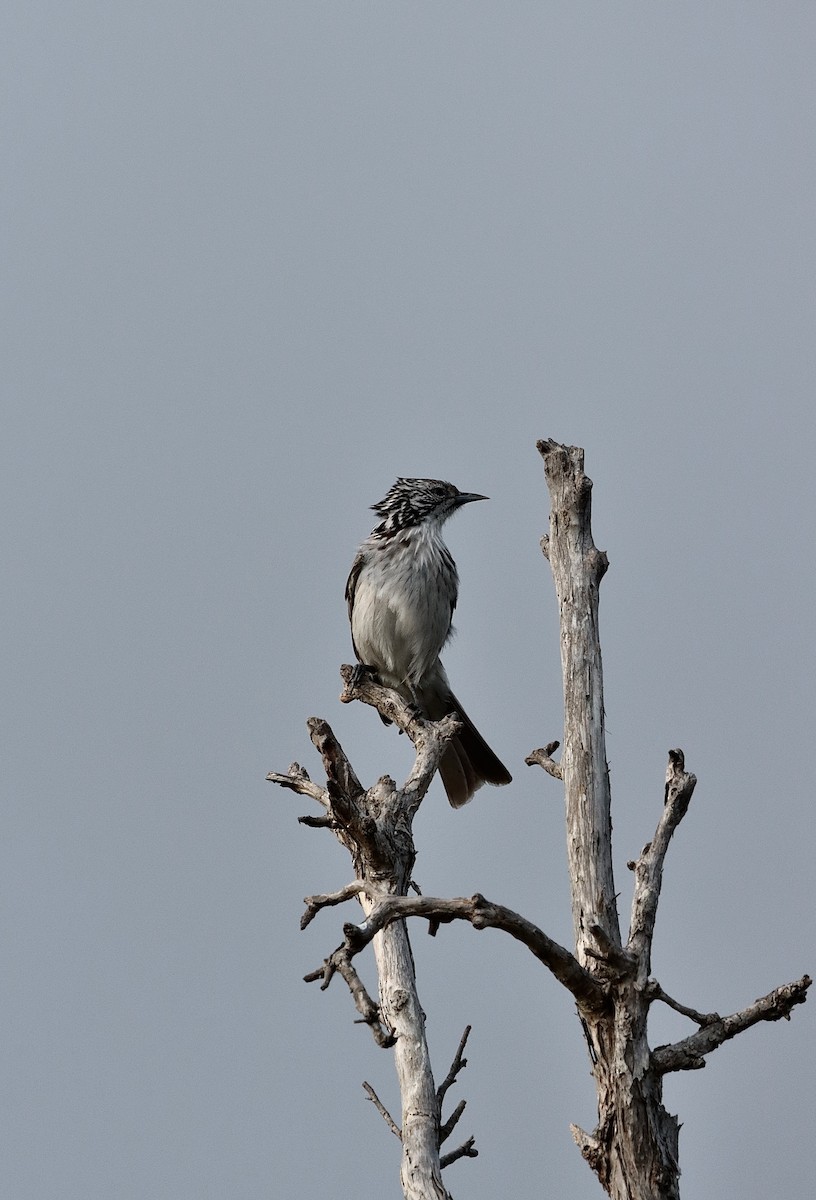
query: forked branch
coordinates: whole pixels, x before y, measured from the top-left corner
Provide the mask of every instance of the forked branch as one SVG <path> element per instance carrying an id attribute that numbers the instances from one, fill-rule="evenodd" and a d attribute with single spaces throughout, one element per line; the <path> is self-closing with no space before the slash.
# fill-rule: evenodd
<path id="1" fill-rule="evenodd" d="M 705 1024 L 695 1033 L 677 1043 L 656 1047 L 652 1053 L 651 1059 L 654 1069 L 661 1074 L 673 1071 L 702 1069 L 705 1065 L 705 1056 L 728 1040 L 761 1021 L 789 1020 L 793 1007 L 805 1002 L 812 979 L 806 975 L 800 979 L 777 988 L 741 1011 Z"/>
<path id="2" fill-rule="evenodd" d="M 644 983 L 650 971 L 652 941 L 662 880 L 663 865 L 671 837 L 686 813 L 696 784 L 696 776 L 686 772 L 683 752 L 679 749 L 669 750 L 663 810 L 654 836 L 634 864 L 635 880 L 631 921 L 627 950 L 638 960 L 640 984 Z"/>

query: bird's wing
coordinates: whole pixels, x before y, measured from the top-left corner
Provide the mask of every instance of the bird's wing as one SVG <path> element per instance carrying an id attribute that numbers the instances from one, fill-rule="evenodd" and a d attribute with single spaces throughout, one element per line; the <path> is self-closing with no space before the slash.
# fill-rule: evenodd
<path id="1" fill-rule="evenodd" d="M 364 558 L 362 554 L 358 553 L 354 561 L 346 583 L 345 592 L 345 598 L 347 603 L 349 622 L 352 629 L 352 644 L 358 661 L 362 661 L 357 647 L 354 642 L 352 617 L 357 583 L 364 564 Z"/>

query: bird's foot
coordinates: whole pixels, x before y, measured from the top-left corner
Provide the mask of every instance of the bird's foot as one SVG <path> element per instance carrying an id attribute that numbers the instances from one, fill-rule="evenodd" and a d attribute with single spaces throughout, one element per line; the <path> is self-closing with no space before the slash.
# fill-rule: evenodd
<path id="1" fill-rule="evenodd" d="M 352 690 L 358 687 L 367 680 L 377 680 L 376 670 L 367 664 L 357 663 L 353 668 L 348 681 L 348 689 Z"/>

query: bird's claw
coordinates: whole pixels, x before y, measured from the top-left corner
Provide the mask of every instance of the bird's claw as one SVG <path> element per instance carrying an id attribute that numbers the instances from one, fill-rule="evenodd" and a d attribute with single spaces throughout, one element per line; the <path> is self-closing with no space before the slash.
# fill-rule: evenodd
<path id="1" fill-rule="evenodd" d="M 349 690 L 353 690 L 369 679 L 376 678 L 376 674 L 374 668 L 362 663 L 357 663 L 353 668 L 348 681 L 348 686 Z"/>

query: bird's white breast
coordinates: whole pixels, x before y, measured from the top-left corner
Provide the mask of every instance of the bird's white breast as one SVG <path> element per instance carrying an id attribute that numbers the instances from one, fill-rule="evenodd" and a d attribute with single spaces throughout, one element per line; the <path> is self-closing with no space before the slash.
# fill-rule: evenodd
<path id="1" fill-rule="evenodd" d="M 361 548 L 364 560 L 355 588 L 352 616 L 352 634 L 360 660 L 376 668 L 391 686 L 419 682 L 434 665 L 451 629 L 451 611 L 456 599 L 457 583 L 455 568 L 437 529 L 432 524 L 423 524 L 400 532 L 386 539 L 370 538 Z"/>

